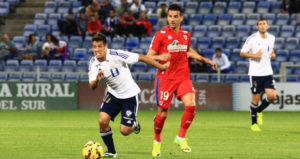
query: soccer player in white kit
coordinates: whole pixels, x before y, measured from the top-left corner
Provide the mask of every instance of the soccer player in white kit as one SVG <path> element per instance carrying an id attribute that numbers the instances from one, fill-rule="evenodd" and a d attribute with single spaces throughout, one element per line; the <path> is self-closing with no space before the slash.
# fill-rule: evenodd
<path id="1" fill-rule="evenodd" d="M 99 81 L 103 78 L 107 85 L 107 93 L 103 100 L 103 103 L 100 108 L 99 119 L 100 135 L 108 149 L 103 158 L 113 158 L 117 156 L 114 145 L 112 135 L 112 131 L 109 125 L 110 119 L 112 122 L 119 112 L 122 114 L 120 131 L 125 137 L 134 131 L 137 134 L 140 130 L 140 126 L 136 118 L 138 107 L 138 94 L 140 89 L 133 79 L 129 68 L 127 64 L 133 64 L 139 61 L 152 65 L 162 71 L 166 70 L 169 66 L 169 62 L 163 65 L 141 54 L 137 54 L 125 51 L 119 50 L 108 49 L 107 43 L 105 35 L 99 33 L 92 37 L 92 50 L 94 54 L 90 61 L 89 68 L 89 84 L 92 89 L 96 88 Z"/>
<path id="2" fill-rule="evenodd" d="M 269 27 L 267 19 L 261 17 L 261 18 L 257 20 L 257 26 L 258 32 L 255 33 L 248 37 L 246 41 L 241 50 L 240 55 L 242 57 L 249 58 L 249 71 L 248 73 L 250 81 L 252 94 L 252 98 L 250 106 L 252 123 L 251 128 L 252 131 L 261 131 L 258 125 L 262 125 L 263 122 L 262 117 L 262 111 L 270 105 L 270 103 L 274 101 L 276 97 L 275 82 L 273 78 L 273 71 L 271 65 L 271 58 L 274 59 L 277 57 L 273 49 L 275 41 L 275 37 L 267 32 Z M 262 92 L 266 92 L 266 99 L 265 97 L 259 106 L 260 97 Z"/>

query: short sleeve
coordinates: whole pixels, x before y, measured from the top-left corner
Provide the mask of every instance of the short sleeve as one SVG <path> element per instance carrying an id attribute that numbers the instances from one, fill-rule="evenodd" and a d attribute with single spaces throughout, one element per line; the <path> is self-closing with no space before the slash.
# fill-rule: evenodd
<path id="1" fill-rule="evenodd" d="M 150 45 L 150 49 L 154 50 L 154 51 L 158 52 L 160 47 L 162 43 L 162 34 L 161 36 L 160 32 L 157 32 L 153 38 L 151 44 Z"/>
<path id="2" fill-rule="evenodd" d="M 97 75 L 99 71 L 97 69 L 94 63 L 95 63 L 95 59 L 96 58 L 92 57 L 89 63 L 89 73 L 88 74 L 89 78 L 89 82 L 94 81 L 97 79 Z"/>
<path id="3" fill-rule="evenodd" d="M 109 54 L 111 55 L 107 56 L 108 58 L 108 60 L 116 60 L 124 62 L 128 64 L 133 64 L 137 62 L 138 62 L 139 56 L 138 54 L 126 51 L 120 50 L 109 50 Z"/>
<path id="4" fill-rule="evenodd" d="M 188 33 L 188 48 L 192 47 L 191 46 L 191 35 L 189 31 Z"/>
<path id="5" fill-rule="evenodd" d="M 251 49 L 251 41 L 252 41 L 250 37 L 248 37 L 241 50 L 241 52 L 249 52 Z"/>

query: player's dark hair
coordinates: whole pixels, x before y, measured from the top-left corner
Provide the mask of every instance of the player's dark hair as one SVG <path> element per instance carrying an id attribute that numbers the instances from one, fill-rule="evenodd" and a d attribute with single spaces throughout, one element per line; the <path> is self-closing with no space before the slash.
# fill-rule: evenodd
<path id="1" fill-rule="evenodd" d="M 221 52 L 221 48 L 217 48 L 216 47 L 215 52 L 219 51 L 217 52 Z"/>
<path id="2" fill-rule="evenodd" d="M 172 10 L 173 11 L 179 11 L 181 16 L 183 14 L 183 10 L 181 6 L 177 4 L 171 4 L 168 9 L 168 11 Z"/>
<path id="3" fill-rule="evenodd" d="M 106 45 L 107 41 L 106 36 L 105 35 L 101 33 L 98 33 L 94 35 L 92 39 L 92 42 L 97 41 L 95 42 L 99 42 L 102 41 L 104 45 L 105 43 Z"/>
<path id="4" fill-rule="evenodd" d="M 259 21 L 266 21 L 268 24 L 268 22 L 267 18 L 261 17 L 257 20 L 257 24 L 258 26 Z"/>

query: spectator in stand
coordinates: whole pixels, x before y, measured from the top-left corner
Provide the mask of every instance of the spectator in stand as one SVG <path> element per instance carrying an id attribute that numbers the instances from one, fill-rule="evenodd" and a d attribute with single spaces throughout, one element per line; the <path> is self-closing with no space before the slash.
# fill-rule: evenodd
<path id="1" fill-rule="evenodd" d="M 73 12 L 69 12 L 68 15 L 67 19 L 65 20 L 58 21 L 58 25 L 60 30 L 63 35 L 66 35 L 70 37 L 72 35 L 78 35 L 77 29 L 77 25 L 75 20 L 74 19 Z"/>
<path id="2" fill-rule="evenodd" d="M 114 10 L 113 6 L 110 4 L 109 0 L 103 0 L 103 6 L 102 6 L 100 11 L 99 9 L 99 18 L 102 24 L 103 23 L 104 23 L 105 20 L 108 16 L 109 18 L 109 12 L 110 10 Z"/>
<path id="3" fill-rule="evenodd" d="M 46 59 L 49 60 L 50 58 L 50 52 L 53 48 L 54 50 L 54 45 L 53 40 L 55 37 L 51 34 L 47 34 L 46 37 L 46 42 L 43 44 L 42 49 L 42 53 L 41 57 L 42 59 Z"/>
<path id="4" fill-rule="evenodd" d="M 130 16 L 128 11 L 124 11 L 122 18 L 120 20 L 120 30 L 119 34 L 125 36 L 129 36 L 133 35 L 133 34 L 135 30 L 135 22 L 133 18 L 133 17 Z"/>
<path id="5" fill-rule="evenodd" d="M 84 40 L 85 36 L 85 35 L 87 31 L 88 19 L 87 15 L 86 15 L 84 10 L 82 10 L 84 9 L 80 10 L 79 14 L 80 13 L 79 19 L 78 17 L 77 22 L 77 30 L 79 35 L 83 37 Z"/>
<path id="6" fill-rule="evenodd" d="M 51 40 L 53 40 L 54 47 L 50 52 L 51 56 L 50 54 L 50 59 L 61 59 L 62 61 L 63 62 L 69 58 L 69 53 L 68 51 L 66 42 L 64 41 L 59 40 L 55 37 Z"/>
<path id="7" fill-rule="evenodd" d="M 101 23 L 99 19 L 96 19 L 96 16 L 92 15 L 89 21 L 88 22 L 87 28 L 88 34 L 92 36 L 97 33 L 101 31 L 102 28 Z"/>
<path id="8" fill-rule="evenodd" d="M 121 0 L 121 5 L 120 6 L 116 8 L 116 12 L 119 17 L 123 17 L 122 16 L 124 12 L 124 11 L 128 11 L 129 13 L 130 9 L 130 4 L 126 2 L 128 1 L 125 0 Z"/>
<path id="9" fill-rule="evenodd" d="M 202 73 L 209 72 L 210 68 L 205 62 L 198 60 L 197 60 L 193 58 L 189 58 L 189 64 L 190 72 L 193 73 Z M 198 50 L 197 53 L 203 57 L 204 57 L 203 54 L 201 54 Z"/>
<path id="10" fill-rule="evenodd" d="M 144 5 L 140 3 L 140 0 L 133 0 L 133 3 L 130 8 L 131 14 L 135 19 L 138 19 L 140 15 L 140 14 L 142 11 L 146 11 L 146 9 Z"/>
<path id="11" fill-rule="evenodd" d="M 99 19 L 99 17 L 98 13 L 101 8 L 101 6 L 98 1 L 99 0 L 93 0 L 93 1 L 86 9 L 86 13 L 89 18 L 91 18 L 93 15 L 97 18 L 95 19 Z"/>
<path id="12" fill-rule="evenodd" d="M 158 21 L 157 26 L 158 24 L 158 30 L 164 29 L 163 28 L 167 25 L 167 21 L 168 11 L 167 7 L 165 3 L 162 3 L 160 6 L 160 7 L 157 12 L 158 16 Z"/>
<path id="13" fill-rule="evenodd" d="M 283 0 L 281 6 L 280 14 L 281 13 L 289 13 L 290 7 L 290 0 Z"/>
<path id="14" fill-rule="evenodd" d="M 300 6 L 299 8 L 300 4 L 300 0 L 290 0 L 290 6 L 289 10 L 290 8 L 289 13 L 292 14 L 296 14 L 297 20 L 296 18 L 297 22 L 297 25 L 300 25 Z"/>
<path id="15" fill-rule="evenodd" d="M 3 36 L 3 42 L 0 43 L 0 60 L 6 60 L 9 58 L 15 57 L 14 56 L 17 51 L 17 49 L 13 41 L 10 40 L 10 36 L 6 33 L 4 33 Z"/>
<path id="16" fill-rule="evenodd" d="M 152 25 L 150 21 L 148 19 L 147 21 L 146 14 L 143 10 L 140 15 L 140 17 L 136 22 L 137 28 L 136 30 L 140 31 L 139 35 L 137 36 L 150 36 L 150 35 L 152 31 Z"/>
<path id="17" fill-rule="evenodd" d="M 94 1 L 92 0 L 80 0 L 83 6 L 86 7 L 92 3 Z"/>
<path id="18" fill-rule="evenodd" d="M 119 17 L 115 16 L 115 12 L 114 10 L 110 10 L 109 15 L 109 17 L 105 19 L 104 29 L 102 30 L 103 34 L 107 35 L 108 36 L 112 36 L 112 37 L 117 33 L 119 29 L 119 25 L 120 19 Z"/>
<path id="19" fill-rule="evenodd" d="M 230 66 L 230 63 L 226 54 L 222 53 L 221 49 L 220 48 L 216 48 L 215 51 L 215 55 L 213 55 L 212 60 L 214 62 L 217 64 L 217 68 L 220 69 L 221 72 L 224 73 L 229 73 L 230 69 L 229 70 Z"/>
<path id="20" fill-rule="evenodd" d="M 34 34 L 30 34 L 28 38 L 28 44 L 27 44 L 25 52 L 18 57 L 20 58 L 30 60 L 34 60 L 36 58 L 40 56 L 41 50 L 41 45 L 39 41 L 37 40 L 36 39 L 36 38 Z"/>

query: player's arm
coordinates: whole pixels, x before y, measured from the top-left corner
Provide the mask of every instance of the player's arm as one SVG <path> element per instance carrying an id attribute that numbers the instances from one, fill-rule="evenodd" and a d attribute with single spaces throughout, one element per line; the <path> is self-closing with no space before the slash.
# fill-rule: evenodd
<path id="1" fill-rule="evenodd" d="M 95 75 L 94 76 L 93 72 L 89 72 L 89 76 L 91 76 L 88 78 L 92 78 L 89 82 L 89 84 L 90 88 L 94 90 L 95 89 L 97 88 L 98 84 L 98 82 L 102 79 L 103 75 L 103 70 L 101 70 Z"/>
<path id="2" fill-rule="evenodd" d="M 147 54 L 148 57 L 154 60 L 162 61 L 166 61 L 170 59 L 171 58 L 171 54 L 170 53 L 166 53 L 159 55 L 156 54 L 156 51 L 155 51 L 150 48 Z"/>
<path id="3" fill-rule="evenodd" d="M 189 49 L 187 53 L 187 57 L 188 56 L 195 59 L 200 60 L 210 65 L 211 65 L 212 69 L 215 70 L 217 69 L 217 67 L 216 63 L 198 54 L 194 49 L 190 48 Z"/>
<path id="4" fill-rule="evenodd" d="M 276 55 L 273 49 L 272 51 L 271 58 L 274 59 L 276 59 Z"/>
<path id="5" fill-rule="evenodd" d="M 154 59 L 144 55 L 140 54 L 139 55 L 138 60 L 145 63 L 153 66 L 157 68 L 161 71 L 164 71 L 169 67 L 170 63 L 171 62 L 168 62 L 164 64 L 163 65 L 155 61 Z"/>
<path id="6" fill-rule="evenodd" d="M 253 54 L 246 52 L 242 52 L 241 50 L 240 55 L 242 57 L 249 58 L 253 58 L 260 59 L 262 56 L 262 52 L 260 49 L 257 53 Z"/>

